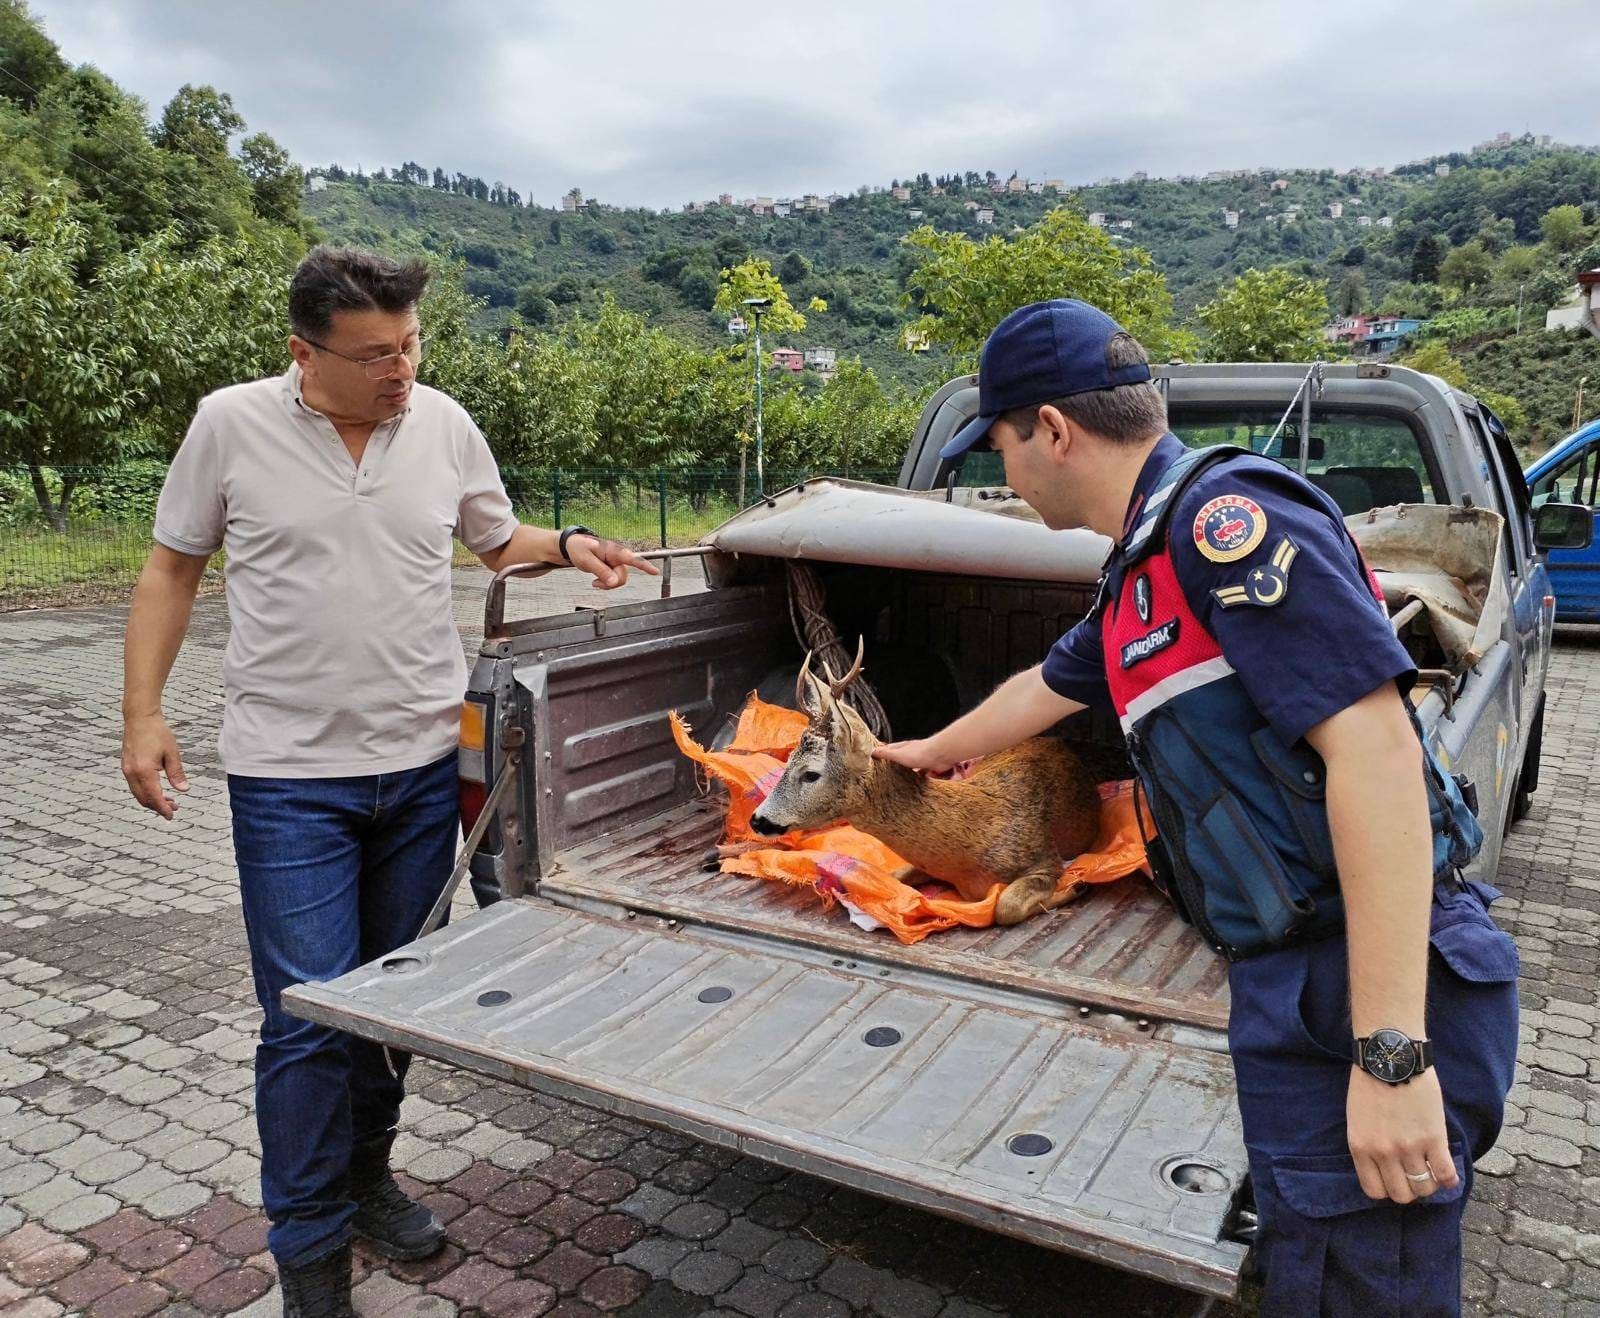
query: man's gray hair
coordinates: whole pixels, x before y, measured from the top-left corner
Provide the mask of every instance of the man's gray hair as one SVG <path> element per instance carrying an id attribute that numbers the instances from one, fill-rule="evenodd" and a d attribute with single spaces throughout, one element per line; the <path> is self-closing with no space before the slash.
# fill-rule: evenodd
<path id="1" fill-rule="evenodd" d="M 1163 434 L 1167 426 L 1166 408 L 1161 392 L 1153 381 L 1144 381 L 1074 394 L 1049 403 L 1070 420 L 1109 442 L 1132 444 Z M 1112 336 L 1107 346 L 1107 365 L 1111 370 L 1148 362 L 1147 350 L 1130 334 L 1124 331 Z M 1007 411 L 1002 417 L 1017 430 L 1022 440 L 1030 438 L 1038 422 L 1041 405 Z"/>
<path id="2" fill-rule="evenodd" d="M 376 310 L 398 314 L 416 307 L 427 287 L 431 273 L 427 262 L 418 258 L 399 260 L 360 248 L 343 248 L 322 244 L 312 249 L 301 261 L 291 281 L 289 293 L 289 318 L 292 331 L 304 339 L 325 337 L 336 312 Z"/>

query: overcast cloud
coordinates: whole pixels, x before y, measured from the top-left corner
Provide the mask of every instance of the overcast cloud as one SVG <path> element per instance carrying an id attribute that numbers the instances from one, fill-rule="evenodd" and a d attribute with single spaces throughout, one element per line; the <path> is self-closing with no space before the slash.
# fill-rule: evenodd
<path id="1" fill-rule="evenodd" d="M 1261 0 L 1098 3 L 790 0 L 786 3 L 653 0 L 32 0 L 69 61 L 93 63 L 150 104 L 152 116 L 183 82 L 210 83 L 231 93 L 252 128 L 271 132 L 302 164 L 393 165 L 408 159 L 505 183 L 546 206 L 574 185 L 608 203 L 663 207 L 728 191 L 737 195 L 843 191 L 909 174 L 973 169 L 1082 182 L 1143 169 L 1153 175 L 1261 166 L 1393 165 L 1420 156 L 1466 147 L 1503 129 L 1589 144 L 1600 140 L 1594 70 L 1600 66 L 1600 23 L 1582 0 L 1303 4 Z"/>

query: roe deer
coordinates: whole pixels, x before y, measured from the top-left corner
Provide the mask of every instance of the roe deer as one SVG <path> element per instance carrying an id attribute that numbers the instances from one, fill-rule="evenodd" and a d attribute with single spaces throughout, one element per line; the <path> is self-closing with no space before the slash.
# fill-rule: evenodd
<path id="1" fill-rule="evenodd" d="M 799 702 L 810 721 L 788 761 L 784 774 L 752 818 L 753 829 L 768 836 L 845 821 L 885 843 L 919 872 L 955 887 L 965 900 L 980 900 L 996 882 L 1007 885 L 996 906 L 996 922 L 1007 926 L 1063 903 L 1057 892 L 1064 858 L 1071 860 L 1093 844 L 1100 819 L 1097 786 L 1074 753 L 1058 740 L 1039 736 L 982 760 L 968 778 L 954 782 L 927 777 L 871 754 L 879 743 L 858 714 L 838 697 L 862 670 L 863 648 L 859 648 L 853 667 L 840 679 L 825 667 L 826 681 L 812 673 L 809 653 L 796 684 Z M 723 853 L 749 849 L 751 844 L 735 844 Z"/>

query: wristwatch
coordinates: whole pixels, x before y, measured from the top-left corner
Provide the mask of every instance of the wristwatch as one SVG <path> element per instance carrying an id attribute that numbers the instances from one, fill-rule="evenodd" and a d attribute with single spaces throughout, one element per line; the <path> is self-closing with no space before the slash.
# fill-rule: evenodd
<path id="1" fill-rule="evenodd" d="M 563 528 L 559 534 L 558 541 L 558 551 L 562 559 L 569 563 L 572 561 L 567 549 L 568 539 L 575 534 L 583 534 L 599 539 L 597 533 L 585 526 L 575 524 Z"/>
<path id="2" fill-rule="evenodd" d="M 1398 1029 L 1383 1028 L 1354 1040 L 1354 1064 L 1377 1080 L 1390 1085 L 1404 1084 L 1433 1065 L 1432 1041 L 1413 1039 Z"/>

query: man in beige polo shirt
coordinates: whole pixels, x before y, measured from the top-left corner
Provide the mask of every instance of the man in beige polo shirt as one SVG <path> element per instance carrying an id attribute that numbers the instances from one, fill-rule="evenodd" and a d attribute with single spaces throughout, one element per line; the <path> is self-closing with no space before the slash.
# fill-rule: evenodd
<path id="1" fill-rule="evenodd" d="M 152 550 L 136 590 L 126 630 L 123 771 L 138 801 L 170 820 L 180 795 L 189 788 L 160 700 L 207 559 L 224 547 L 231 633 L 224 662 L 225 709 L 219 749 L 227 772 L 243 910 L 264 1023 L 256 1060 L 256 1109 L 262 1147 L 262 1188 L 288 1313 L 349 1313 L 350 1235 L 360 1234 L 393 1258 L 423 1258 L 443 1243 L 443 1226 L 397 1187 L 388 1168 L 408 1058 L 284 1014 L 278 994 L 291 983 L 331 979 L 410 940 L 445 884 L 459 835 L 455 746 L 466 668 L 451 606 L 452 538 L 459 539 L 491 569 L 520 561 L 570 562 L 608 589 L 624 583 L 630 566 L 655 570 L 626 548 L 573 527 L 561 532 L 519 525 L 483 435 L 456 401 L 414 379 L 423 348 L 417 309 L 428 267 L 355 250 L 318 247 L 298 267 L 289 294 L 292 364 L 283 376 L 225 388 L 203 399 L 159 497 Z"/>

